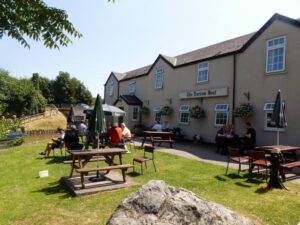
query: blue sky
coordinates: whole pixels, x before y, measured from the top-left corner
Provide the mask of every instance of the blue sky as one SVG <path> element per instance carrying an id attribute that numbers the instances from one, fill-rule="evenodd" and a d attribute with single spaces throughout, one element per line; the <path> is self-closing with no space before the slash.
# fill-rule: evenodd
<path id="1" fill-rule="evenodd" d="M 63 47 L 59 50 L 46 49 L 41 43 L 29 41 L 31 48 L 27 49 L 22 46 L 15 40 L 5 37 L 0 40 L 0 67 L 9 71 L 15 77 L 29 77 L 36 72 L 43 76 L 53 79 L 62 71 L 68 72 L 85 84 L 95 97 L 98 92 L 103 97 L 103 86 L 111 71 L 126 72 L 153 63 L 159 53 L 174 56 L 249 33 L 257 30 L 276 12 L 292 18 L 300 18 L 299 8 L 300 4 L 299 0 L 174 0 L 117 0 L 115 4 L 109 3 L 105 0 L 46 0 L 47 4 L 66 10 L 70 20 L 76 28 L 83 34 L 83 38 L 79 39 L 72 38 L 73 44 L 67 47 Z"/>

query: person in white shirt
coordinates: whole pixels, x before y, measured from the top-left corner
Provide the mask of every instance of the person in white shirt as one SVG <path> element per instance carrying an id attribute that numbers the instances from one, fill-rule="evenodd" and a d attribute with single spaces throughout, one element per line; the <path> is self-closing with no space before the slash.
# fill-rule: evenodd
<path id="1" fill-rule="evenodd" d="M 80 121 L 82 122 L 78 125 L 77 130 L 78 128 L 78 135 L 81 140 L 82 143 L 84 143 L 84 136 L 86 136 L 87 132 L 87 127 L 84 122 L 85 121 Z"/>
<path id="2" fill-rule="evenodd" d="M 42 155 L 45 155 L 45 157 L 49 157 L 49 155 L 52 149 L 53 151 L 55 147 L 56 148 L 60 148 L 63 144 L 65 142 L 63 142 L 65 134 L 64 130 L 60 128 L 57 129 L 58 133 L 58 138 L 56 139 L 52 139 L 53 142 L 49 142 L 46 147 L 44 151 L 44 152 L 39 153 Z"/>
<path id="3" fill-rule="evenodd" d="M 152 130 L 161 132 L 162 130 L 162 124 L 161 126 L 160 121 L 155 121 L 157 122 L 153 125 Z"/>
<path id="4" fill-rule="evenodd" d="M 122 132 L 124 140 L 125 141 L 129 139 L 131 139 L 131 131 L 127 128 L 129 127 L 126 127 L 125 123 L 121 123 L 120 126 L 122 128 Z"/>

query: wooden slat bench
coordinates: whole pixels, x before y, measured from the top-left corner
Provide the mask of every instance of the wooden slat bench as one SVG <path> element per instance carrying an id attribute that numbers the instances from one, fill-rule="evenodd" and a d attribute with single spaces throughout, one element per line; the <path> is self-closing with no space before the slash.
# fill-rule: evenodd
<path id="1" fill-rule="evenodd" d="M 280 165 L 283 169 L 291 169 L 296 167 L 300 167 L 300 161 L 296 161 L 294 162 L 284 163 Z"/>
<path id="2" fill-rule="evenodd" d="M 281 164 L 280 167 L 280 173 L 283 180 L 285 180 L 286 179 L 285 175 L 283 171 L 285 169 L 291 169 L 293 168 L 300 167 L 300 161 L 293 161 L 295 162 L 290 162 Z"/>
<path id="3" fill-rule="evenodd" d="M 84 180 L 84 176 L 88 174 L 89 172 L 106 171 L 114 170 L 119 169 L 122 171 L 123 182 L 126 182 L 126 175 L 125 173 L 128 168 L 132 168 L 135 167 L 131 164 L 123 164 L 121 165 L 116 165 L 100 167 L 86 168 L 84 168 L 76 169 L 77 172 L 80 173 L 81 179 L 82 188 L 85 188 Z"/>
<path id="4" fill-rule="evenodd" d="M 169 143 L 171 148 L 173 148 L 173 143 L 176 141 L 169 139 L 158 139 L 154 138 L 156 139 L 152 139 L 152 145 L 154 148 L 154 144 L 157 143 L 158 143 L 158 147 L 159 145 L 160 147 L 161 143 Z"/>

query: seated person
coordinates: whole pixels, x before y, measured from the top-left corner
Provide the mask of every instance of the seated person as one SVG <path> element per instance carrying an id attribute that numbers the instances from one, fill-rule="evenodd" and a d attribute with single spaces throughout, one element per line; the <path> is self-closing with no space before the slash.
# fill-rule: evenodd
<path id="1" fill-rule="evenodd" d="M 131 133 L 131 131 L 127 128 L 129 127 L 126 127 L 125 123 L 121 123 L 120 126 L 122 130 L 122 133 L 124 141 L 130 141 L 132 136 Z"/>
<path id="2" fill-rule="evenodd" d="M 226 127 L 225 125 L 221 127 L 217 132 L 215 137 L 215 141 L 217 146 L 216 153 L 219 153 L 220 149 L 223 151 L 223 148 L 222 150 L 225 140 L 225 131 Z"/>
<path id="3" fill-rule="evenodd" d="M 249 146 L 250 147 L 252 148 L 255 147 L 256 141 L 256 132 L 252 126 L 253 125 L 249 122 L 246 122 L 246 126 L 247 130 L 246 129 L 246 134 L 244 135 L 245 139 L 244 139 Z"/>
<path id="4" fill-rule="evenodd" d="M 76 128 L 72 127 L 71 128 L 71 129 L 67 131 L 64 138 L 65 146 L 66 146 L 68 150 L 78 150 L 82 149 L 83 145 L 84 144 L 79 144 L 79 140 L 78 131 Z"/>
<path id="5" fill-rule="evenodd" d="M 113 146 L 119 145 L 121 144 L 123 140 L 122 138 L 123 134 L 122 133 L 122 129 L 115 123 L 112 128 L 111 126 L 110 129 L 109 127 L 107 134 L 110 140 L 110 145 Z"/>
<path id="6" fill-rule="evenodd" d="M 160 132 L 162 131 L 162 124 L 161 126 L 160 121 L 155 121 L 157 122 L 153 125 L 152 130 Z"/>
<path id="7" fill-rule="evenodd" d="M 50 152 L 56 148 L 58 148 L 63 145 L 63 142 L 65 134 L 64 130 L 60 128 L 57 128 L 58 135 L 57 139 L 52 139 L 52 142 L 49 142 L 46 147 L 44 151 L 44 152 L 39 153 L 42 155 L 45 155 L 45 157 L 49 157 Z"/>

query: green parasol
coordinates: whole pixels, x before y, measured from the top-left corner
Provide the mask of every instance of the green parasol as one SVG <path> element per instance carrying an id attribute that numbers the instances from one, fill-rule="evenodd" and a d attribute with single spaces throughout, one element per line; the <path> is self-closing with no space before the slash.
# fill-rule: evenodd
<path id="1" fill-rule="evenodd" d="M 94 108 L 90 119 L 89 120 L 89 129 L 88 127 L 89 132 L 91 132 L 95 134 L 95 137 L 97 141 L 97 148 L 99 148 L 99 134 L 107 133 L 106 132 L 106 127 L 105 118 L 103 110 L 101 98 L 99 94 L 98 94 L 96 99 Z"/>
<path id="2" fill-rule="evenodd" d="M 91 132 L 95 134 L 95 136 L 97 143 L 97 149 L 99 149 L 99 134 L 107 133 L 106 132 L 106 127 L 105 118 L 102 106 L 101 98 L 99 94 L 98 93 L 95 104 L 92 114 L 92 115 L 89 121 L 89 132 Z M 99 171 L 97 171 L 97 176 L 91 180 L 95 181 L 104 180 L 102 179 L 104 178 L 99 176 Z M 97 167 L 99 166 L 99 162 L 97 159 Z"/>

